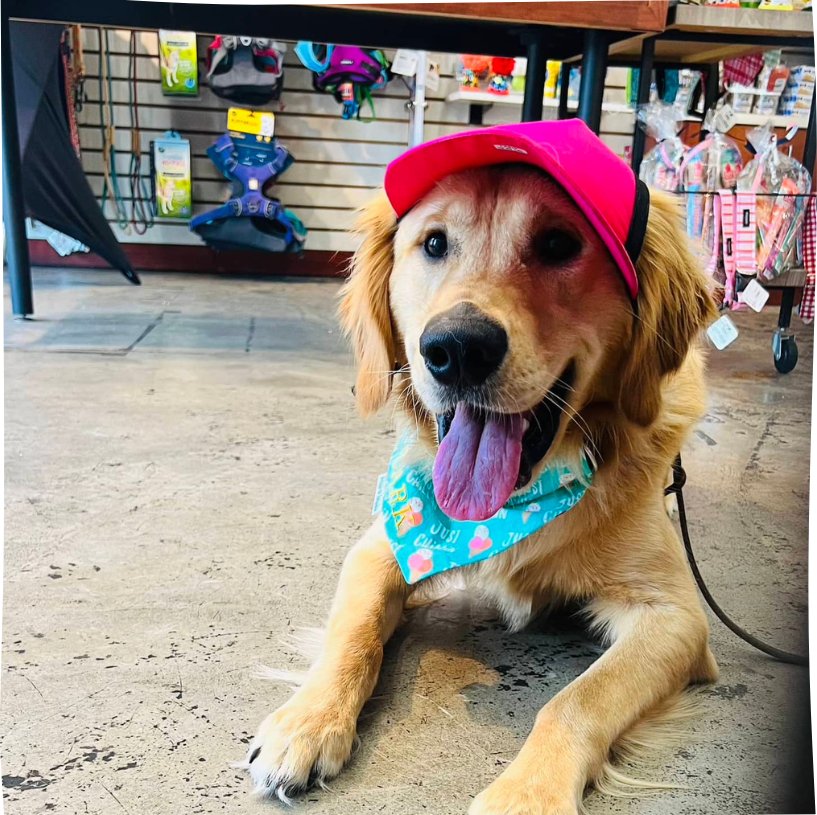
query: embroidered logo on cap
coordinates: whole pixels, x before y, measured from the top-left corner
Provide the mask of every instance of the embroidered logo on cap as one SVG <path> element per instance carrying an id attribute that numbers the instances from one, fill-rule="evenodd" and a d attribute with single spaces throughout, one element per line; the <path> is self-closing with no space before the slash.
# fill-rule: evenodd
<path id="1" fill-rule="evenodd" d="M 516 146 L 501 144 L 494 144 L 495 149 L 514 152 L 523 154 L 527 155 L 528 151 L 522 148 Z"/>

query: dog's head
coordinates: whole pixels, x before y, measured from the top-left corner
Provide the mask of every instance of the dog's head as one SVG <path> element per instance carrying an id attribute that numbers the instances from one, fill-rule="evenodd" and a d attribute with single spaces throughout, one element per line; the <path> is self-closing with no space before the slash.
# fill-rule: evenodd
<path id="1" fill-rule="evenodd" d="M 369 415 L 385 404 L 393 387 L 403 391 L 405 405 L 430 429 L 437 425 L 440 447 L 435 460 L 435 488 L 442 507 L 453 517 L 475 519 L 491 515 L 561 447 L 582 444 L 583 413 L 590 405 L 611 405 L 620 421 L 648 427 L 661 411 L 661 379 L 679 368 L 694 338 L 713 309 L 707 287 L 688 250 L 674 201 L 653 193 L 645 241 L 637 265 L 640 290 L 635 305 L 604 243 L 570 197 L 540 170 L 519 164 L 459 171 L 443 180 L 398 222 L 385 196 L 372 202 L 359 221 L 362 240 L 341 299 L 341 319 L 352 340 L 358 364 L 356 395 L 360 411 Z"/>

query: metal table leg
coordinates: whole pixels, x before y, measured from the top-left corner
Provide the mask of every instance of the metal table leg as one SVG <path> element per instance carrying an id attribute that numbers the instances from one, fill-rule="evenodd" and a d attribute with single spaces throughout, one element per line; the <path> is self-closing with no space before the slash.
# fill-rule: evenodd
<path id="1" fill-rule="evenodd" d="M 6 237 L 8 268 L 12 302 L 12 311 L 15 317 L 24 318 L 33 314 L 32 280 L 25 226 L 25 210 L 22 189 L 21 156 L 13 79 L 9 21 L 7 15 L 2 15 L 0 34 L 2 38 L 2 139 L 3 150 L 2 165 L 3 213 Z"/>
<path id="2" fill-rule="evenodd" d="M 584 120 L 593 131 L 598 134 L 600 129 L 603 95 L 606 73 L 608 50 L 608 37 L 606 31 L 592 29 L 585 31 L 584 44 L 584 51 L 582 61 L 582 75 L 579 96 L 578 117 Z"/>
<path id="3" fill-rule="evenodd" d="M 815 165 L 815 155 L 817 143 L 817 114 L 815 108 L 817 97 L 813 96 L 811 106 L 807 130 L 804 152 L 804 166 L 808 169 L 812 176 L 812 189 L 815 189 L 815 174 L 817 174 L 817 165 Z"/>
<path id="4" fill-rule="evenodd" d="M 527 48 L 527 65 L 521 122 L 538 121 L 542 119 L 544 89 L 546 72 L 546 59 L 544 35 L 537 31 L 527 31 L 523 36 L 523 42 Z"/>
<path id="5" fill-rule="evenodd" d="M 719 63 L 711 63 L 706 68 L 706 77 L 704 87 L 704 100 L 703 113 L 705 118 L 707 111 L 714 107 L 717 101 L 719 93 Z M 699 136 L 699 142 L 705 139 L 705 131 L 702 124 Z"/>
<path id="6" fill-rule="evenodd" d="M 777 328 L 772 338 L 772 346 L 775 368 L 781 373 L 789 373 L 796 365 L 798 357 L 798 350 L 795 337 L 789 330 L 790 326 L 795 294 L 795 288 L 790 286 L 781 289 L 781 302 Z"/>
<path id="7" fill-rule="evenodd" d="M 639 71 L 639 81 L 637 93 L 637 107 L 648 103 L 650 91 L 655 49 L 655 37 L 649 37 L 643 41 Z M 631 165 L 636 175 L 638 175 L 644 153 L 646 134 L 644 128 L 640 127 L 636 119 L 631 160 Z"/>

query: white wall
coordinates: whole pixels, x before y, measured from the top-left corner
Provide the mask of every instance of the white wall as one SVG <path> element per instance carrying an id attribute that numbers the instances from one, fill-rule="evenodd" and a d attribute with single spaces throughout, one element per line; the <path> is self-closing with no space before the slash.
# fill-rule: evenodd
<path id="1" fill-rule="evenodd" d="M 268 107 L 276 113 L 276 134 L 297 160 L 283 176 L 275 194 L 304 221 L 309 230 L 306 249 L 350 251 L 355 247 L 347 232 L 357 209 L 381 183 L 385 166 L 407 147 L 409 91 L 399 78 L 375 96 L 376 122 L 342 121 L 339 104 L 329 95 L 313 91 L 311 73 L 302 67 L 292 52 L 293 43 L 288 43 L 281 111 L 277 102 Z M 228 198 L 228 187 L 204 151 L 226 128 L 226 111 L 230 104 L 211 93 L 202 81 L 198 98 L 166 97 L 161 93 L 157 32 L 139 31 L 137 69 L 143 164 L 147 173 L 149 141 L 171 128 L 190 140 L 192 153 L 194 214 L 211 208 Z M 83 164 L 94 191 L 100 196 L 103 186 L 99 101 L 99 37 L 96 29 L 84 28 L 87 102 L 79 117 Z M 427 140 L 468 127 L 468 105 L 445 102 L 446 96 L 458 87 L 453 75 L 455 56 L 448 54 L 431 55 L 441 63 L 443 78 L 439 90 L 428 93 L 425 134 Z M 131 140 L 127 82 L 129 31 L 111 30 L 109 34 L 117 149 L 129 152 Z M 167 244 L 201 244 L 201 240 L 183 222 L 161 221 L 141 236 L 116 225 L 109 202 L 105 210 L 119 241 Z M 605 113 L 602 120 L 602 136 L 620 155 L 631 141 L 632 115 Z M 615 102 L 624 102 L 625 69 L 610 69 L 604 99 Z M 485 125 L 519 120 L 519 108 L 497 104 L 485 113 Z M 130 189 L 126 177 L 130 154 L 124 151 L 116 158 L 122 192 L 127 198 Z M 198 42 L 200 61 L 212 38 L 200 35 Z M 200 79 L 205 72 L 201 61 Z"/>

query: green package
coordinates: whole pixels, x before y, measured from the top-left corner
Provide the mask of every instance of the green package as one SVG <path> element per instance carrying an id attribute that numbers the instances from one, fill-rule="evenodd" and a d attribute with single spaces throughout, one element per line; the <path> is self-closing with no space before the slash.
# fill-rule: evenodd
<path id="1" fill-rule="evenodd" d="M 153 175 L 154 198 L 156 217 L 163 218 L 189 219 L 192 214 L 192 193 L 190 143 L 173 131 L 169 131 L 151 143 L 152 148 L 151 152 Z"/>
<path id="2" fill-rule="evenodd" d="M 196 33 L 183 31 L 159 30 L 159 53 L 162 90 L 165 95 L 179 95 L 194 96 L 198 95 L 198 71 Z"/>

